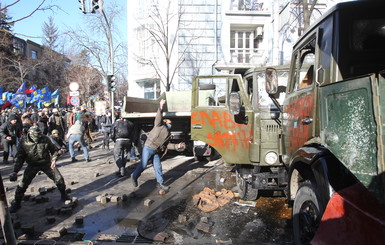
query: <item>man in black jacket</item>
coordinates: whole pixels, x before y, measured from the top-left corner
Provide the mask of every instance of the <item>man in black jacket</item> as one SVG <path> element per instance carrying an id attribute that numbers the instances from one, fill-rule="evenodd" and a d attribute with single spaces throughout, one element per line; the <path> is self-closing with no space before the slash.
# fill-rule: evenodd
<path id="1" fill-rule="evenodd" d="M 29 130 L 27 135 L 22 138 L 19 145 L 15 163 L 14 170 L 10 177 L 10 181 L 17 181 L 17 174 L 21 169 L 24 162 L 27 162 L 27 166 L 24 172 L 23 176 L 16 189 L 15 194 L 15 198 L 10 209 L 10 212 L 15 212 L 20 209 L 22 200 L 25 192 L 35 176 L 39 171 L 43 171 L 47 176 L 55 182 L 61 194 L 61 198 L 64 202 L 68 197 L 65 190 L 66 186 L 63 178 L 56 166 L 56 161 L 59 154 L 59 149 L 54 145 L 49 137 L 42 134 L 38 126 L 32 126 Z"/>
<path id="2" fill-rule="evenodd" d="M 21 135 L 22 128 L 21 130 L 20 126 L 17 123 L 17 116 L 14 114 L 10 114 L 9 118 L 8 116 L 8 121 L 1 125 L 0 128 L 0 134 L 3 145 L 4 150 L 3 155 L 3 162 L 4 164 L 8 164 L 9 152 L 11 149 L 14 159 L 16 155 L 16 144 L 18 139 Z"/>
<path id="3" fill-rule="evenodd" d="M 116 164 L 119 169 L 119 176 L 122 177 L 126 175 L 126 171 L 125 166 L 126 168 L 127 159 L 129 156 L 132 145 L 133 140 L 134 124 L 130 121 L 126 119 L 118 119 L 113 125 L 111 129 L 111 139 L 115 142 L 114 151 L 114 156 Z"/>

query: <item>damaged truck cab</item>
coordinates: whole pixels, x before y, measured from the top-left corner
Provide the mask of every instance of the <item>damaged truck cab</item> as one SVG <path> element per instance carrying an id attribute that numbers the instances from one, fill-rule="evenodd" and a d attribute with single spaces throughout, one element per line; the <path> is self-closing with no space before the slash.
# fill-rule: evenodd
<path id="1" fill-rule="evenodd" d="M 348 242 L 350 244 L 382 244 L 385 239 L 385 183 L 384 175 L 385 161 L 384 157 L 385 93 L 385 1 L 357 1 L 338 4 L 331 9 L 300 38 L 293 48 L 290 72 L 281 116 L 282 124 L 282 135 L 277 137 L 280 141 L 280 159 L 288 170 L 288 198 L 293 207 L 293 228 L 296 244 L 340 244 Z M 276 69 L 270 67 L 266 72 L 266 88 L 273 101 L 277 102 L 274 97 L 279 80 Z"/>
<path id="2" fill-rule="evenodd" d="M 192 90 L 191 131 L 192 139 L 205 142 L 217 151 L 228 164 L 236 164 L 236 176 L 240 197 L 245 200 L 255 200 L 258 196 L 260 190 L 275 191 L 283 191 L 287 184 L 287 173 L 285 167 L 279 160 L 278 136 L 280 135 L 279 109 L 273 104 L 265 90 L 265 68 L 249 69 L 243 74 L 200 76 L 194 78 Z M 285 88 L 285 81 L 288 76 L 288 65 L 278 68 L 281 83 L 279 89 L 283 92 Z M 285 96 L 281 93 L 281 99 Z"/>

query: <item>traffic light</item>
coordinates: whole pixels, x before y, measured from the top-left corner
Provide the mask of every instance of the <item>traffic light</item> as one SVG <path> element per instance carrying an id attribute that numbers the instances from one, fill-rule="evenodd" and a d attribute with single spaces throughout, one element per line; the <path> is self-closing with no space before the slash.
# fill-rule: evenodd
<path id="1" fill-rule="evenodd" d="M 98 8 L 99 10 L 99 0 L 92 0 L 91 5 L 91 10 L 92 8 L 91 13 L 95 13 Z"/>
<path id="2" fill-rule="evenodd" d="M 86 11 L 85 0 L 78 0 L 80 4 L 79 10 L 80 9 L 85 15 L 86 13 Z"/>
<path id="3" fill-rule="evenodd" d="M 115 80 L 115 76 L 113 75 L 107 75 L 107 87 L 109 92 L 114 92 L 116 89 L 116 85 L 117 85 Z"/>

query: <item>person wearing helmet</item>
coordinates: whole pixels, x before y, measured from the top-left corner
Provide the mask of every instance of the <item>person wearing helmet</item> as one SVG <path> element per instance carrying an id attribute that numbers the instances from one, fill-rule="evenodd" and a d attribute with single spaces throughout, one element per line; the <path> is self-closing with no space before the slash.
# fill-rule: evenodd
<path id="1" fill-rule="evenodd" d="M 24 162 L 28 163 L 21 180 L 17 186 L 15 192 L 15 197 L 9 212 L 15 212 L 21 208 L 21 202 L 28 187 L 38 172 L 40 171 L 44 172 L 47 176 L 55 182 L 61 194 L 61 199 L 64 201 L 70 198 L 66 193 L 66 186 L 63 178 L 56 166 L 56 161 L 60 152 L 48 136 L 43 135 L 38 126 L 32 126 L 28 131 L 26 136 L 22 137 L 17 150 L 16 161 L 13 172 L 10 177 L 10 181 L 16 181 L 18 172 L 21 170 Z"/>
<path id="2" fill-rule="evenodd" d="M 54 129 L 51 133 L 51 136 L 49 136 L 52 141 L 57 147 L 60 151 L 60 155 L 61 155 L 69 150 L 65 142 L 59 135 L 60 135 L 58 130 Z"/>
<path id="3" fill-rule="evenodd" d="M 53 114 L 49 117 L 48 125 L 49 123 L 49 133 L 53 134 L 52 133 L 52 129 L 53 131 L 55 129 L 59 131 L 59 137 L 63 139 L 64 139 L 65 125 L 64 119 L 63 118 L 56 107 L 52 110 Z"/>

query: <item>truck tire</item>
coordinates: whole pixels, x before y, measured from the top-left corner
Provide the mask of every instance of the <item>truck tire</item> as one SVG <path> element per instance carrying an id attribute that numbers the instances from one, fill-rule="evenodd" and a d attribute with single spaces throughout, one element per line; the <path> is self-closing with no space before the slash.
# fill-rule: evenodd
<path id="1" fill-rule="evenodd" d="M 315 235 L 321 220 L 323 213 L 323 207 L 321 206 L 320 197 L 316 187 L 308 180 L 301 184 L 298 190 L 294 201 L 293 208 L 293 228 L 295 243 L 298 245 L 309 244 Z"/>
<path id="2" fill-rule="evenodd" d="M 258 197 L 258 189 L 253 188 L 252 185 L 241 176 L 241 171 L 236 170 L 236 181 L 239 194 L 239 196 L 242 200 L 249 201 L 253 201 L 257 199 Z"/>

